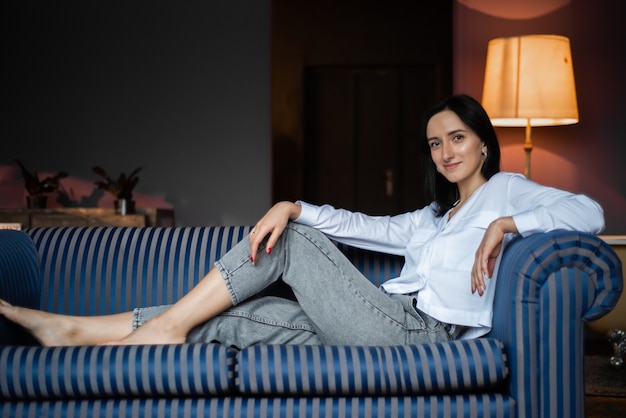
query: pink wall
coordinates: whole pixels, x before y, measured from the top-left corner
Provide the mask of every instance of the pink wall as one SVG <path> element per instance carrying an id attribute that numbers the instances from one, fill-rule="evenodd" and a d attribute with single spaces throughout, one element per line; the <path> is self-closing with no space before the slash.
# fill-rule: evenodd
<path id="1" fill-rule="evenodd" d="M 569 37 L 571 42 L 580 118 L 577 125 L 533 129 L 532 179 L 541 183 L 588 195 L 600 202 L 604 208 L 607 222 L 606 234 L 626 234 L 626 177 L 624 168 L 626 164 L 626 84 L 623 79 L 626 66 L 626 39 L 621 32 L 623 16 L 626 16 L 626 2 L 611 0 L 550 0 L 520 2 L 516 0 L 457 0 L 454 5 L 454 92 L 470 94 L 477 99 L 481 99 L 487 43 L 493 38 L 536 33 L 550 33 Z M 497 128 L 503 152 L 503 169 L 507 171 L 524 172 L 524 128 Z"/>

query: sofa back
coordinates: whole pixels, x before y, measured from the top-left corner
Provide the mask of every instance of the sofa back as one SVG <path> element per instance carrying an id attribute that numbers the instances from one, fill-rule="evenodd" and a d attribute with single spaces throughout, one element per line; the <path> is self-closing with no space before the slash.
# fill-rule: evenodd
<path id="1" fill-rule="evenodd" d="M 77 315 L 97 315 L 127 311 L 137 307 L 172 303 L 192 288 L 220 256 L 248 233 L 248 227 L 186 227 L 182 228 L 138 227 L 42 227 L 24 230 L 34 242 L 40 260 L 41 276 L 41 309 L 53 312 Z"/>
<path id="2" fill-rule="evenodd" d="M 43 227 L 31 228 L 24 231 L 33 240 L 39 257 L 41 269 L 41 309 L 53 312 L 77 315 L 99 315 L 131 310 L 136 307 L 166 304 L 174 302 L 191 289 L 209 270 L 220 257 L 248 234 L 251 226 L 207 226 L 203 227 Z M 378 284 L 399 273 L 403 262 L 403 257 L 386 256 L 339 245 L 342 250 L 373 283 Z"/>
<path id="3" fill-rule="evenodd" d="M 5 300 L 17 305 L 32 308 L 39 308 L 40 285 L 39 266 L 36 250 L 28 236 L 16 230 L 0 229 L 0 297 Z M 0 345 L 10 341 L 17 343 L 30 345 L 35 344 L 35 340 L 22 328 L 0 316 Z"/>

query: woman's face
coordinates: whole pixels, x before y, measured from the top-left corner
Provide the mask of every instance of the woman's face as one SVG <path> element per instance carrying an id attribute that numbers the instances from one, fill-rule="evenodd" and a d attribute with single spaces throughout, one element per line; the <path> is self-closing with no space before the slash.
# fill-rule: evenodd
<path id="1" fill-rule="evenodd" d="M 480 184 L 485 181 L 481 171 L 487 149 L 483 141 L 469 128 L 463 122 L 453 111 L 445 110 L 436 114 L 427 123 L 427 137 L 432 159 L 438 171 L 449 181 L 461 187 L 465 185 Z"/>

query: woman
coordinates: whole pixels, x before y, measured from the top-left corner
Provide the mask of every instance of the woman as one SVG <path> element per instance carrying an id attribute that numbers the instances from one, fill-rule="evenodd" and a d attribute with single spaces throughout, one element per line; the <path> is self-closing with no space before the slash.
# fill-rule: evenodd
<path id="1" fill-rule="evenodd" d="M 490 330 L 496 277 L 503 248 L 515 234 L 527 235 L 558 229 L 567 229 L 598 233 L 604 225 L 602 208 L 589 198 L 536 184 L 519 175 L 499 172 L 500 152 L 495 132 L 485 111 L 476 100 L 460 94 L 440 102 L 426 114 L 419 138 L 427 188 L 433 203 L 415 212 L 389 217 L 373 217 L 325 206 L 286 202 L 278 203 L 257 223 L 249 236 L 218 261 L 213 269 L 187 294 L 172 306 L 137 309 L 133 312 L 97 317 L 71 317 L 14 307 L 2 301 L 0 313 L 27 328 L 45 345 L 180 343 L 187 341 L 219 341 L 228 345 L 243 346 L 260 342 L 275 343 L 379 345 L 411 344 L 482 336 Z M 362 248 L 406 256 L 401 275 L 377 288 L 359 273 L 327 237 Z M 254 297 L 280 277 L 292 288 L 297 301 L 271 297 Z"/>

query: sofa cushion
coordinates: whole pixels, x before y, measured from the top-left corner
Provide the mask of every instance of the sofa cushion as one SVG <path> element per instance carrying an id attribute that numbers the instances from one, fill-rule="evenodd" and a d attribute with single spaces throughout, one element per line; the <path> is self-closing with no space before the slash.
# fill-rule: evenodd
<path id="1" fill-rule="evenodd" d="M 234 385 L 234 372 L 235 350 L 219 344 L 182 344 L 178 345 L 111 346 L 45 347 L 4 347 L 0 353 L 0 399 L 79 398 L 118 396 L 123 397 L 179 396 L 186 395 L 218 395 L 231 392 Z"/>
<path id="2" fill-rule="evenodd" d="M 407 395 L 451 393 L 468 390 L 481 390 L 500 384 L 508 376 L 508 362 L 501 343 L 494 339 L 465 340 L 417 345 L 378 347 L 279 345 L 257 345 L 244 348 L 237 354 L 238 373 L 237 386 L 240 393 L 256 395 L 318 395 L 367 396 Z"/>

